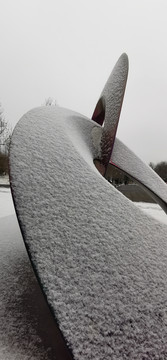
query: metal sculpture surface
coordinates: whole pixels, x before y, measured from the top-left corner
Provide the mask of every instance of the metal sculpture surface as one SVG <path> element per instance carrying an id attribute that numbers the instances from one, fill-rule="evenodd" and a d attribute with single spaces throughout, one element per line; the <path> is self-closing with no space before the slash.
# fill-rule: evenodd
<path id="1" fill-rule="evenodd" d="M 99 360 L 124 359 L 167 358 L 166 340 L 167 336 L 166 318 L 167 280 L 167 244 L 166 239 L 167 227 L 154 219 L 148 217 L 107 182 L 96 169 L 94 161 L 100 164 L 104 176 L 108 162 L 111 162 L 142 183 L 158 200 L 165 209 L 167 201 L 166 186 L 158 177 L 115 137 L 126 83 L 128 64 L 127 55 L 122 55 L 106 85 L 94 112 L 92 120 L 70 110 L 54 106 L 37 108 L 30 111 L 19 121 L 13 133 L 10 152 L 10 180 L 16 210 L 24 241 L 36 274 L 58 327 L 62 333 L 70 355 L 76 360 L 95 359 Z M 58 353 L 57 359 L 62 359 Z"/>

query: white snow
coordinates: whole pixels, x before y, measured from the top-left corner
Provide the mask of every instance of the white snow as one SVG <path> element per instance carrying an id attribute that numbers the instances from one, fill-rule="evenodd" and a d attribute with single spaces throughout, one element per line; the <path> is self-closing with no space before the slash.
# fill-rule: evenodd
<path id="1" fill-rule="evenodd" d="M 95 150 L 92 144 L 91 132 L 95 124 L 87 118 L 65 109 L 41 107 L 33 110 L 24 116 L 13 133 L 10 162 L 12 183 L 19 219 L 28 249 L 46 295 L 65 338 L 72 350 L 75 360 L 98 360 L 167 358 L 166 340 L 167 336 L 166 316 L 167 282 L 167 243 L 166 239 L 167 225 L 146 215 L 113 187 L 101 176 L 93 165 Z"/>
<path id="2" fill-rule="evenodd" d="M 48 310 L 30 265 L 17 222 L 10 189 L 0 188 L 0 250 L 0 271 L 1 275 L 0 308 L 0 359 L 7 360 L 30 360 L 41 359 L 46 360 L 55 359 L 55 340 L 56 336 L 51 316 Z M 167 216 L 157 204 L 141 203 L 136 203 L 136 205 L 149 214 L 163 222 L 167 223 Z"/>
<path id="3" fill-rule="evenodd" d="M 0 212 L 0 217 L 6 217 L 4 216 L 15 214 L 15 210 L 13 204 L 10 188 L 5 188 L 1 187 L 0 190 L 0 205 L 1 203 Z M 163 223 L 167 224 L 167 216 L 160 206 L 157 204 L 152 203 L 136 202 L 135 205 L 145 212 L 150 216 L 158 220 Z"/>

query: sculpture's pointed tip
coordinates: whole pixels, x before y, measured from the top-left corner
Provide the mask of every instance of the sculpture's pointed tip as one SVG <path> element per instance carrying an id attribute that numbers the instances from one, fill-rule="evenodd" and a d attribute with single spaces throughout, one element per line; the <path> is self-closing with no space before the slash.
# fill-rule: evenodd
<path id="1" fill-rule="evenodd" d="M 128 55 L 125 53 L 121 53 L 123 54 L 119 57 L 118 61 L 122 61 L 127 63 L 127 67 L 129 63 Z"/>
<path id="2" fill-rule="evenodd" d="M 128 56 L 125 52 L 121 54 L 121 57 L 124 57 L 128 59 Z"/>
<path id="3" fill-rule="evenodd" d="M 124 94 L 125 90 L 128 73 L 129 67 L 129 62 L 128 57 L 126 53 L 122 53 L 122 54 L 117 61 L 109 78 L 105 85 L 105 86 L 101 94 L 101 96 L 97 104 L 93 114 L 92 119 L 99 124 L 102 125 L 104 121 L 105 118 L 106 120 L 106 104 L 108 104 L 108 109 L 110 108 L 109 114 L 109 118 L 111 118 L 111 109 L 115 109 L 114 108 L 115 104 L 119 110 L 117 114 L 117 122 L 119 119 L 120 113 Z M 113 118 L 116 110 L 112 110 L 113 114 L 112 121 L 114 121 Z M 120 95 L 119 101 L 118 98 L 118 91 Z"/>
<path id="4" fill-rule="evenodd" d="M 126 53 L 122 53 L 120 57 L 118 59 L 113 69 L 112 74 L 115 73 L 120 72 L 122 68 L 123 70 L 124 68 L 125 73 L 126 71 L 128 75 L 129 66 L 129 62 L 128 57 Z"/>

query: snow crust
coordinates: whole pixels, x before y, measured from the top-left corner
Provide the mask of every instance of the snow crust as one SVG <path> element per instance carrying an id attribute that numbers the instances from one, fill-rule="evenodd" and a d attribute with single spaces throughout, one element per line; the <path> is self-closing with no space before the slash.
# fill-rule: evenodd
<path id="1" fill-rule="evenodd" d="M 167 353 L 167 279 L 167 226 L 145 215 L 134 205 L 106 181 L 98 172 L 92 163 L 97 151 L 92 145 L 91 132 L 95 125 L 93 121 L 70 111 L 56 107 L 41 107 L 26 114 L 18 124 L 13 134 L 10 154 L 11 183 L 19 220 L 26 244 L 50 305 L 69 346 L 76 360 L 147 359 L 167 359 Z"/>

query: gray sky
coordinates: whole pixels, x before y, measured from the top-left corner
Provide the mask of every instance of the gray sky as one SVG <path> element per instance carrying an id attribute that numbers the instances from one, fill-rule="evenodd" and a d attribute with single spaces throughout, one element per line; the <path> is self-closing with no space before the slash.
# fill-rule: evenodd
<path id="1" fill-rule="evenodd" d="M 162 160 L 167 160 L 167 43 L 167 23 L 166 19 L 167 9 L 167 0 L 47 0 L 0 0 L 1 17 L 0 22 L 0 100 L 5 110 L 6 119 L 14 126 L 22 115 L 33 107 L 40 106 L 49 95 L 56 99 L 59 105 L 72 109 L 90 117 L 106 81 L 116 61 L 123 52 L 128 53 L 130 65 L 128 81 L 117 136 L 147 163 L 151 161 L 155 163 Z"/>

